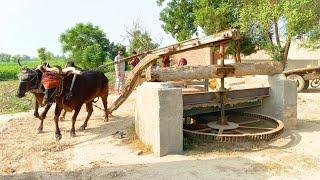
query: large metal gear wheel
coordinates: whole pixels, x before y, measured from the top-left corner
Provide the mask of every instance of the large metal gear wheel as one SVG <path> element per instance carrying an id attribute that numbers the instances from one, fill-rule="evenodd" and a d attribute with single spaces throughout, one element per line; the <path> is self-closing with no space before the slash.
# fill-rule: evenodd
<path id="1" fill-rule="evenodd" d="M 203 120 L 197 120 L 191 124 L 185 124 L 183 130 L 185 136 L 188 137 L 198 139 L 203 139 L 207 141 L 230 142 L 241 142 L 264 141 L 268 141 L 276 138 L 283 133 L 284 126 L 283 122 L 277 119 L 267 116 L 255 113 L 237 112 L 231 112 L 226 116 L 230 125 L 219 125 L 218 123 L 220 116 L 209 115 L 205 115 L 199 118 Z"/>

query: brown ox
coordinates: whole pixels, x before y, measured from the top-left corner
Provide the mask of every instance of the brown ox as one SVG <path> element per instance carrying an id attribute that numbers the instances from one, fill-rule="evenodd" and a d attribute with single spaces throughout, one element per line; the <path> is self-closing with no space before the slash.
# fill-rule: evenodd
<path id="1" fill-rule="evenodd" d="M 19 85 L 18 90 L 16 96 L 19 98 L 25 97 L 26 92 L 30 92 L 34 95 L 35 99 L 35 103 L 34 114 L 35 117 L 40 119 L 40 124 L 37 130 L 38 134 L 43 132 L 43 122 L 46 117 L 46 115 L 52 104 L 48 104 L 46 105 L 43 103 L 44 95 L 44 90 L 42 86 L 41 87 L 41 82 L 43 74 L 39 66 L 35 68 L 31 68 L 23 67 L 18 58 L 18 64 L 21 68 L 21 70 L 19 74 Z M 45 108 L 43 112 L 39 116 L 39 106 L 43 107 L 44 106 L 46 107 Z M 67 62 L 69 63 L 65 65 L 67 66 L 65 67 L 75 67 L 74 63 Z M 62 117 L 59 119 L 64 119 L 66 112 L 64 112 Z M 45 63 L 45 67 L 50 67 L 49 64 Z"/>
<path id="2" fill-rule="evenodd" d="M 86 71 L 82 73 L 71 68 L 67 68 L 63 70 L 59 68 L 55 70 L 50 69 L 45 72 L 44 77 L 42 83 L 45 88 L 45 94 L 44 101 L 47 105 L 56 101 L 56 106 L 54 119 L 56 128 L 55 135 L 57 142 L 62 138 L 60 131 L 58 122 L 61 111 L 63 109 L 70 111 L 74 110 L 74 113 L 72 117 L 72 126 L 69 134 L 73 137 L 75 136 L 75 125 L 76 119 L 83 104 L 86 104 L 88 114 L 83 124 L 80 128 L 80 130 L 84 130 L 87 126 L 88 121 L 93 111 L 92 105 L 94 98 L 99 97 L 102 99 L 105 111 L 105 120 L 108 121 L 107 103 L 108 91 L 108 79 L 102 72 L 96 71 Z M 74 84 L 72 88 L 71 87 L 74 78 Z"/>

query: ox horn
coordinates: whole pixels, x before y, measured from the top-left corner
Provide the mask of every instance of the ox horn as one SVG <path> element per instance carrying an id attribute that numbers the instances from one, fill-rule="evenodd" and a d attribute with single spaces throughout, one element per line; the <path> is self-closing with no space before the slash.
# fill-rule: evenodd
<path id="1" fill-rule="evenodd" d="M 23 67 L 20 62 L 20 58 L 18 58 L 17 61 L 18 65 L 22 68 Z"/>

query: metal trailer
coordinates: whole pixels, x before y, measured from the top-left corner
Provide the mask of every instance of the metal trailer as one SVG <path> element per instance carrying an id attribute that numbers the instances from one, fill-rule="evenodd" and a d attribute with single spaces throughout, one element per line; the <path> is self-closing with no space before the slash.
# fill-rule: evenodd
<path id="1" fill-rule="evenodd" d="M 298 92 L 309 88 L 309 86 L 313 87 L 314 88 L 318 87 L 320 84 L 320 66 L 316 66 L 318 67 L 303 68 L 288 70 L 283 72 L 287 78 L 288 79 L 295 80 L 297 83 L 297 90 Z"/>

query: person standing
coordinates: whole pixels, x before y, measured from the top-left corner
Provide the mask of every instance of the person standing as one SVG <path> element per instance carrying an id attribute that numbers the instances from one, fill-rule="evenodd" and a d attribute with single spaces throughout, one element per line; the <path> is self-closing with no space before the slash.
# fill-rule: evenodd
<path id="1" fill-rule="evenodd" d="M 120 60 L 124 59 L 123 52 L 124 51 L 120 50 L 119 49 L 118 54 L 114 59 L 115 67 L 115 75 L 116 79 L 115 86 L 115 90 L 116 90 L 118 94 L 120 94 L 125 82 L 125 62 Z"/>

